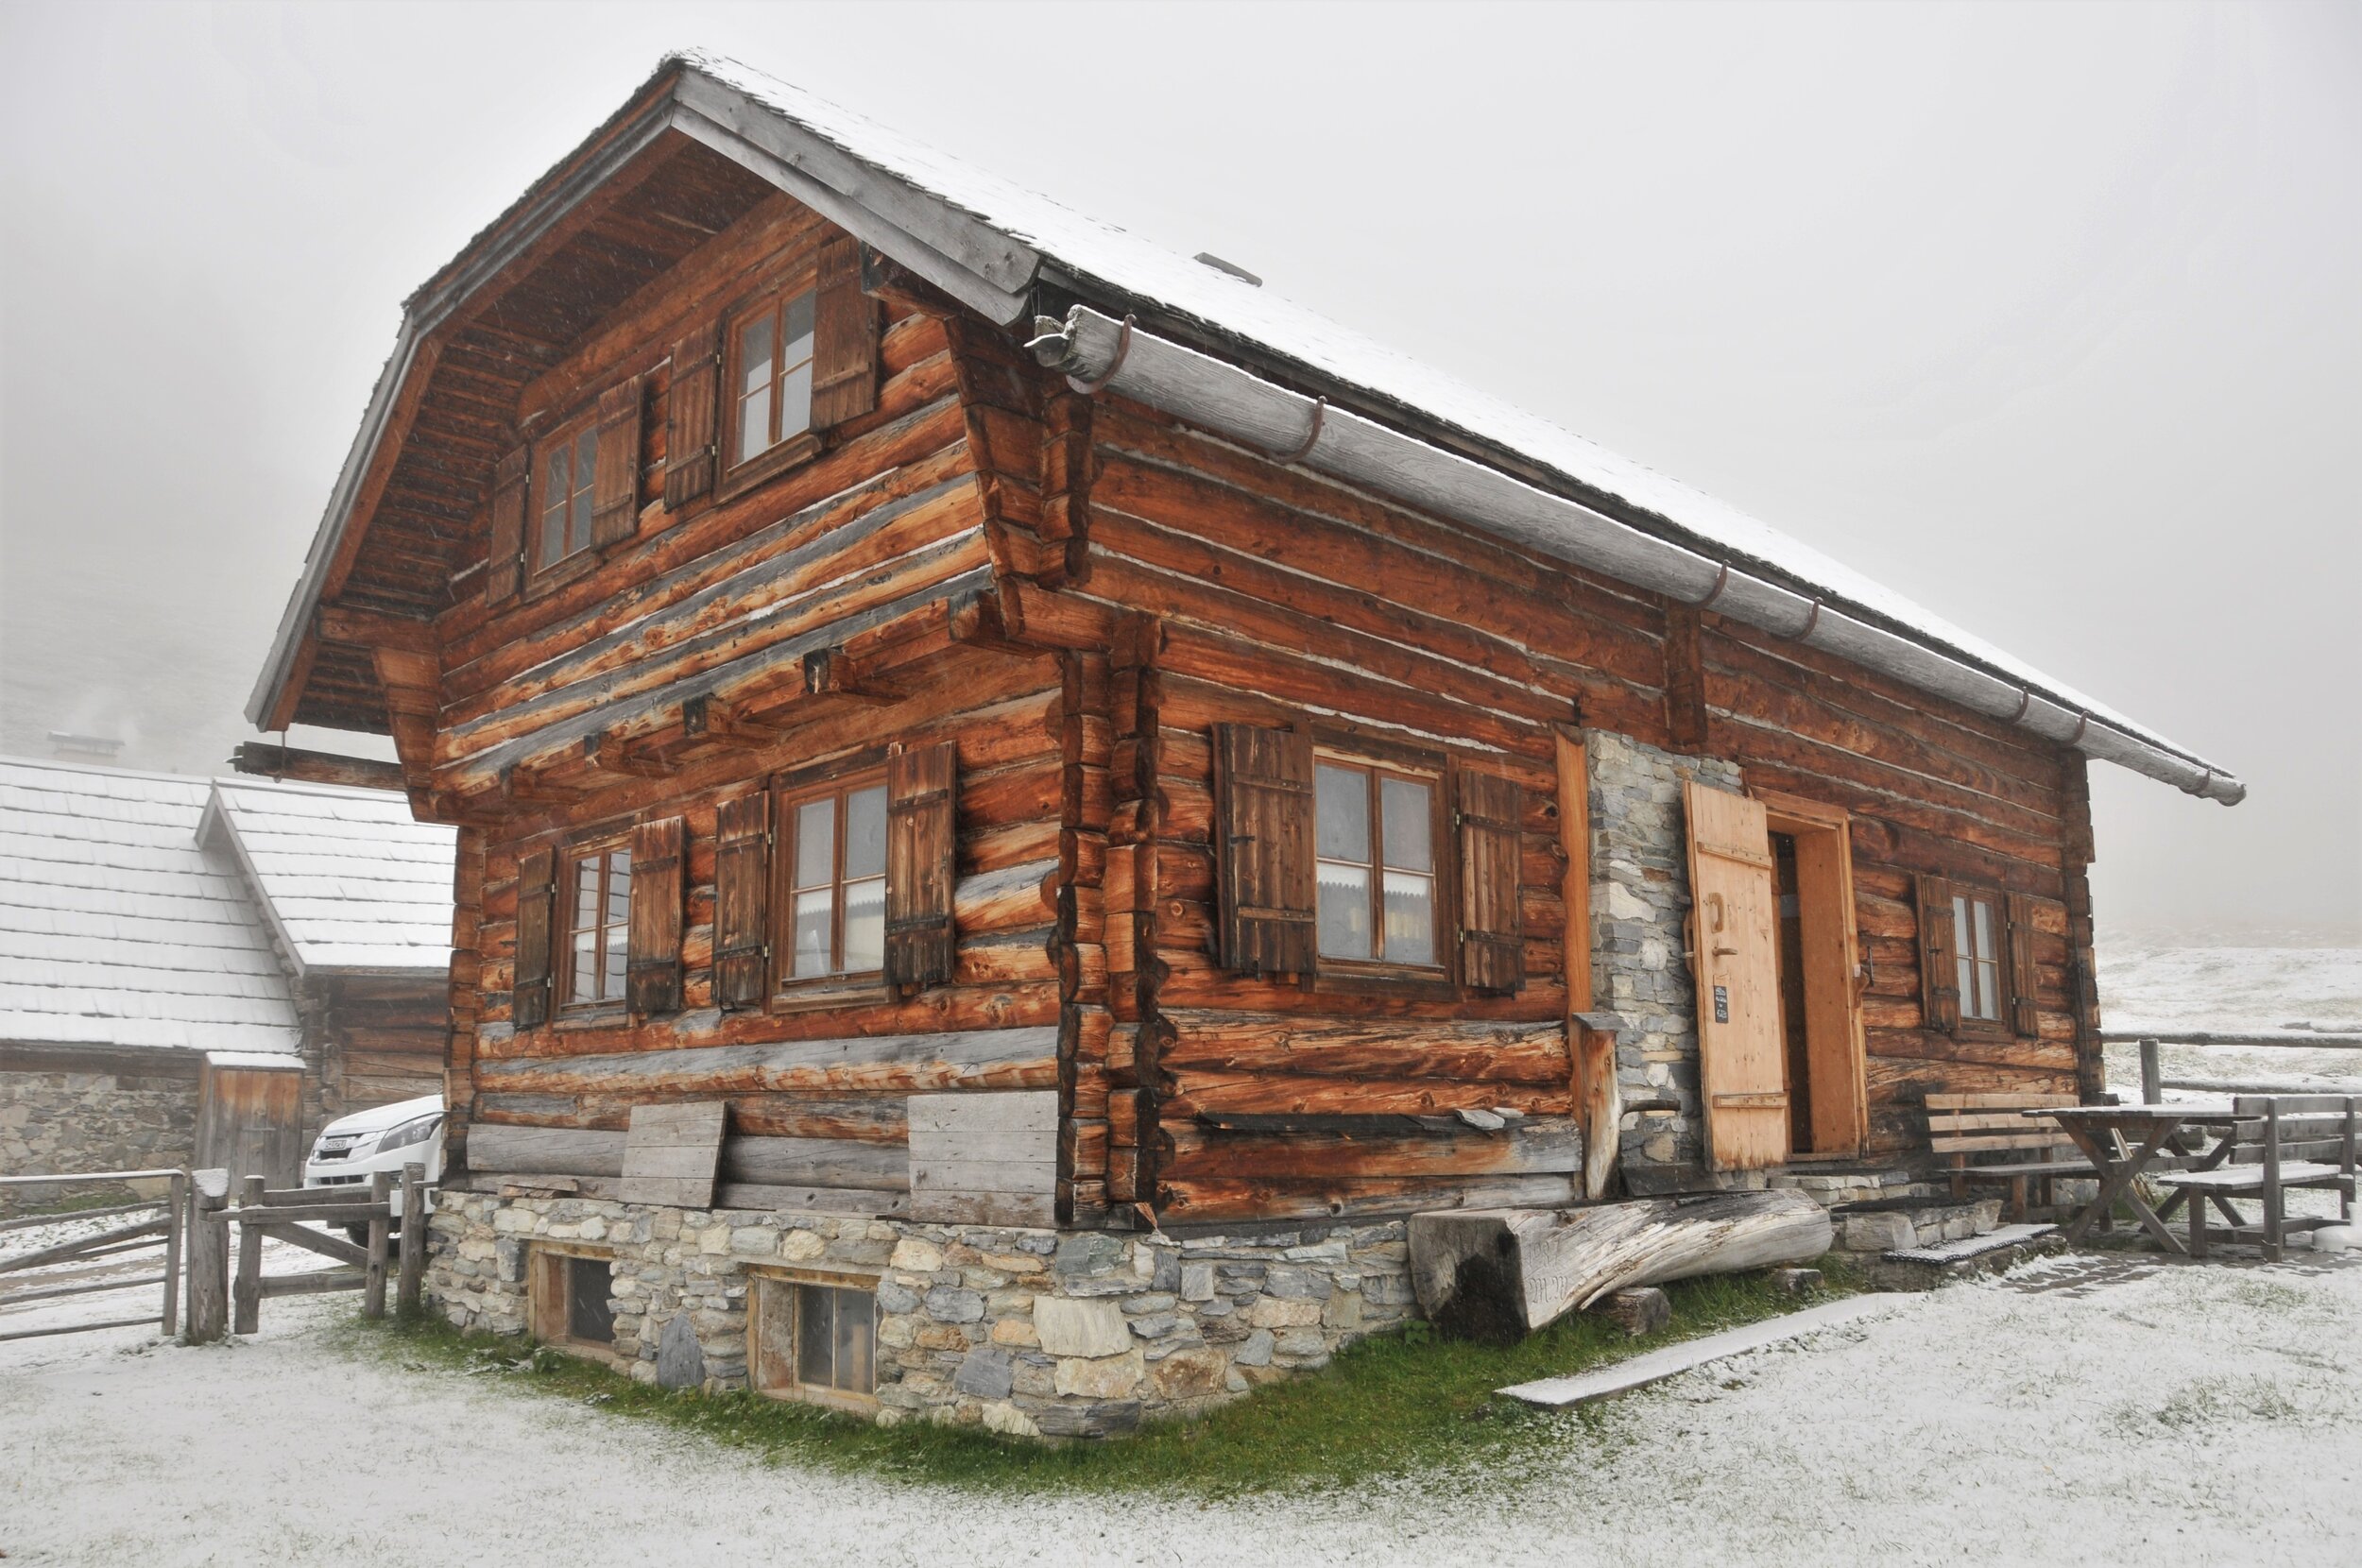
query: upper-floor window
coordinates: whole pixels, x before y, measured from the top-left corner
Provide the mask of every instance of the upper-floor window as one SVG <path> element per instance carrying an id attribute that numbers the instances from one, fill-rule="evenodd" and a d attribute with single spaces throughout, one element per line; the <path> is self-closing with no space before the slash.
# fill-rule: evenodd
<path id="1" fill-rule="evenodd" d="M 780 875 L 783 930 L 779 976 L 782 983 L 879 972 L 884 963 L 887 855 L 887 789 L 881 777 L 870 776 L 781 795 L 777 818 L 782 848 Z"/>
<path id="2" fill-rule="evenodd" d="M 1435 780 L 1322 755 L 1315 763 L 1317 951 L 1321 959 L 1427 968 L 1438 967 Z"/>
<path id="3" fill-rule="evenodd" d="M 597 431 L 595 420 L 586 419 L 577 426 L 561 431 L 538 443 L 539 464 L 537 501 L 538 531 L 534 555 L 535 570 L 548 569 L 591 547 Z"/>
<path id="4" fill-rule="evenodd" d="M 566 966 L 562 993 L 568 1006 L 596 1006 L 624 1000 L 628 959 L 631 859 L 627 845 L 613 844 L 585 850 L 573 860 L 560 895 L 566 929 L 561 946 Z"/>
<path id="5" fill-rule="evenodd" d="M 730 394 L 727 468 L 745 464 L 810 429 L 812 421 L 815 306 L 815 292 L 806 290 L 774 296 L 733 318 L 729 328 L 730 361 L 727 383 Z"/>
<path id="6" fill-rule="evenodd" d="M 2008 998 L 2004 997 L 2001 948 L 2002 922 L 1998 896 L 1987 892 L 1955 890 L 1952 895 L 1954 957 L 1959 991 L 1959 1009 L 1960 1020 L 1997 1023 L 2004 1019 Z"/>

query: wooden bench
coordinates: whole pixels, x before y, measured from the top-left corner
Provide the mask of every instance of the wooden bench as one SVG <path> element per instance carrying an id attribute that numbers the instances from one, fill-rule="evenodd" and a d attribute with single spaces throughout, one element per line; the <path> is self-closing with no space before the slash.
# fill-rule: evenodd
<path id="1" fill-rule="evenodd" d="M 2267 1258 L 2277 1262 L 2283 1255 L 2285 1235 L 2352 1222 L 2356 1185 L 2356 1098 L 2329 1096 L 2254 1096 L 2234 1098 L 2234 1111 L 2263 1118 L 2236 1129 L 2228 1159 L 2215 1168 L 2167 1174 L 2159 1179 L 2187 1200 L 2190 1213 L 2189 1250 L 2194 1258 L 2206 1258 L 2210 1241 L 2259 1241 Z M 2340 1218 L 2286 1216 L 2284 1196 L 2290 1189 L 2328 1189 L 2340 1193 Z M 2261 1224 L 2250 1225 L 2232 1200 L 2252 1198 L 2262 1204 Z M 2210 1202 L 2231 1222 L 2228 1227 L 2210 1227 L 2206 1213 Z"/>
<path id="2" fill-rule="evenodd" d="M 1970 1183 L 2007 1185 L 2010 1193 L 2008 1218 L 2016 1221 L 2058 1218 L 2051 1185 L 2058 1177 L 2092 1177 L 2097 1173 L 2058 1124 L 2022 1115 L 2026 1111 L 2079 1104 L 2074 1095 L 2026 1093 L 1929 1094 L 1926 1097 L 1931 1149 L 1949 1165 L 1954 1198 L 1966 1198 Z"/>

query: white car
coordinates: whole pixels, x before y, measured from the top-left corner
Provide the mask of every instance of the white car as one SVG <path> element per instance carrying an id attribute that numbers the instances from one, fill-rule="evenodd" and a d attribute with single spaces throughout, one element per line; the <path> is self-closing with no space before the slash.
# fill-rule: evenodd
<path id="1" fill-rule="evenodd" d="M 441 1129 L 444 1099 L 436 1094 L 375 1107 L 341 1117 L 322 1128 L 304 1165 L 303 1185 L 307 1187 L 332 1188 L 366 1184 L 376 1171 L 387 1171 L 395 1178 L 396 1193 L 390 1203 L 398 1228 L 400 1214 L 399 1178 L 405 1164 L 422 1163 L 430 1188 L 439 1178 L 442 1150 Z M 356 1244 L 366 1243 L 366 1230 L 351 1226 Z"/>

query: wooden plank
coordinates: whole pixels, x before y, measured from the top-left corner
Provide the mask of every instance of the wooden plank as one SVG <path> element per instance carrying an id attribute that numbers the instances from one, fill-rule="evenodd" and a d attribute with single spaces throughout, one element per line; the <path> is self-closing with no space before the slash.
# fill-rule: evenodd
<path id="1" fill-rule="evenodd" d="M 710 1207 L 727 1116 L 726 1104 L 716 1101 L 640 1104 L 632 1107 L 621 1168 L 624 1202 L 672 1206 Z"/>
<path id="2" fill-rule="evenodd" d="M 1866 1295 L 1841 1299 L 1768 1321 L 1707 1336 L 1618 1362 L 1599 1371 L 1569 1377 L 1544 1379 L 1501 1389 L 1500 1394 L 1532 1405 L 1558 1409 L 1626 1392 L 1732 1356 L 1818 1333 L 1889 1315 L 1919 1298 L 1906 1295 Z"/>
<path id="3" fill-rule="evenodd" d="M 997 1221 L 988 1216 L 1008 1211 L 1005 1204 L 979 1201 L 985 1194 L 1039 1196 L 1046 1202 L 1056 1191 L 1058 1098 L 1054 1091 L 1002 1095 L 943 1095 L 913 1097 L 910 1107 L 909 1174 L 913 1218 L 949 1222 L 1048 1224 L 1046 1217 Z M 1037 1209 L 1026 1203 L 1021 1212 L 1034 1217 Z"/>

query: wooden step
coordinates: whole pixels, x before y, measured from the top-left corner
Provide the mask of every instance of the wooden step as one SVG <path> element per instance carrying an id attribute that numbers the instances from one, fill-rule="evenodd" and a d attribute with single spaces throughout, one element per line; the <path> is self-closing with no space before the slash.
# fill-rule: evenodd
<path id="1" fill-rule="evenodd" d="M 2063 1249 L 2054 1224 L 2007 1224 L 1983 1235 L 1929 1246 L 1893 1249 L 1862 1265 L 1867 1280 L 1878 1289 L 1895 1291 L 1926 1291 L 1961 1280 L 2001 1272 L 2032 1255 Z"/>
<path id="2" fill-rule="evenodd" d="M 1772 1320 L 1703 1337 L 1581 1374 L 1534 1381 L 1498 1389 L 1499 1394 L 1537 1406 L 1562 1408 L 1617 1395 L 1734 1355 L 1890 1314 L 1907 1304 L 1907 1297 L 1875 1294 L 1844 1298 Z"/>

